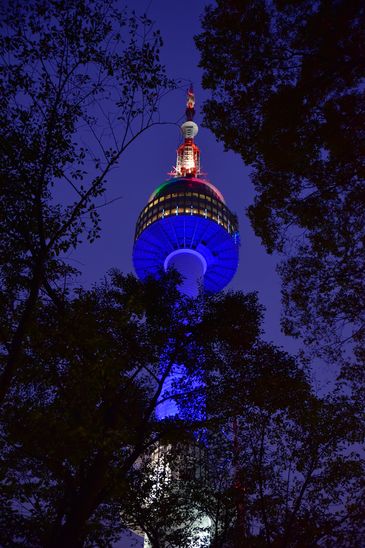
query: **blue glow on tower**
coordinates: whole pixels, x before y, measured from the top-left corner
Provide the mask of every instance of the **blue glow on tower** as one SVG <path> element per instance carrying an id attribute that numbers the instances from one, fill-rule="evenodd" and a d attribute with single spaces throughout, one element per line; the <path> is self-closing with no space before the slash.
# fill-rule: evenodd
<path id="1" fill-rule="evenodd" d="M 221 193 L 214 185 L 202 176 L 200 169 L 200 150 L 193 140 L 198 132 L 198 125 L 193 121 L 195 101 L 193 90 L 189 88 L 186 109 L 186 120 L 181 127 L 184 140 L 177 150 L 177 162 L 171 177 L 153 192 L 147 204 L 141 212 L 137 221 L 133 254 L 133 260 L 136 273 L 142 279 L 149 275 L 156 275 L 161 267 L 167 268 L 171 265 L 180 272 L 184 280 L 180 290 L 190 296 L 197 296 L 201 286 L 205 291 L 214 293 L 223 289 L 232 279 L 237 269 L 239 257 L 239 238 L 237 217 L 229 210 Z"/>
<path id="2" fill-rule="evenodd" d="M 181 127 L 184 140 L 177 150 L 177 162 L 171 177 L 155 189 L 138 218 L 133 253 L 133 260 L 136 273 L 142 279 L 149 275 L 157 275 L 162 268 L 167 269 L 172 266 L 181 274 L 184 281 L 180 287 L 181 292 L 195 298 L 202 289 L 207 292 L 215 293 L 223 289 L 232 279 L 237 269 L 239 257 L 239 238 L 237 217 L 228 209 L 223 196 L 217 188 L 203 176 L 200 170 L 200 151 L 194 140 L 198 132 L 198 125 L 193 121 L 195 100 L 193 91 L 191 87 L 188 92 L 186 111 L 186 120 Z M 161 395 L 162 399 L 156 414 L 160 420 L 178 414 L 178 407 L 173 398 L 164 398 L 164 394 L 170 394 L 172 383 L 176 383 L 183 374 L 184 366 L 175 364 L 174 370 L 166 380 Z M 163 455 L 168 454 L 168 447 L 158 446 L 154 454 L 156 462 L 156 486 L 159 482 L 158 477 L 158 469 L 169 466 L 164 460 Z M 199 516 L 195 524 L 196 530 L 200 532 L 205 539 L 212 522 L 208 516 Z M 188 450 L 191 457 L 191 448 L 200 452 L 201 448 L 199 444 L 193 442 Z M 205 545 L 203 541 L 194 544 L 194 548 Z M 145 548 L 152 546 L 145 537 Z"/>

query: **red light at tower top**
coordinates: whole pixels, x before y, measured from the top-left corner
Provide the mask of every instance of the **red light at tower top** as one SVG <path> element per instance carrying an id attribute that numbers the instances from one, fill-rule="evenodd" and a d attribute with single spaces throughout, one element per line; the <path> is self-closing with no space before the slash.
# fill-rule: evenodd
<path id="1" fill-rule="evenodd" d="M 195 104 L 195 96 L 192 85 L 189 86 L 191 87 L 187 90 L 187 94 L 186 115 L 188 121 L 192 121 L 195 114 L 195 108 L 194 110 Z"/>
<path id="2" fill-rule="evenodd" d="M 186 115 L 186 121 L 180 126 L 184 137 L 184 142 L 177 150 L 177 157 L 176 166 L 171 174 L 175 177 L 198 177 L 200 174 L 200 148 L 194 143 L 194 139 L 198 132 L 198 126 L 193 120 L 195 113 L 195 97 L 192 84 L 187 92 Z"/>

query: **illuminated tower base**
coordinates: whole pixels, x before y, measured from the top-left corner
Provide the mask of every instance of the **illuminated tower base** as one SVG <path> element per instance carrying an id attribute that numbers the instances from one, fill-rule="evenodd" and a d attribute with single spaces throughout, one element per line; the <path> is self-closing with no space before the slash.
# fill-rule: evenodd
<path id="1" fill-rule="evenodd" d="M 182 275 L 183 281 L 180 286 L 181 292 L 195 298 L 200 291 L 215 293 L 226 287 L 233 277 L 237 269 L 239 256 L 239 239 L 237 218 L 228 208 L 220 191 L 209 181 L 202 177 L 200 170 L 200 151 L 194 140 L 199 128 L 194 121 L 194 95 L 191 87 L 188 93 L 186 113 L 187 119 L 181 126 L 184 141 L 177 150 L 177 162 L 170 179 L 157 188 L 140 214 L 136 226 L 133 260 L 136 273 L 142 279 L 149 275 L 158 275 L 162 268 L 167 269 L 172 266 Z M 160 482 L 158 470 L 164 470 L 164 452 L 168 448 L 157 447 L 152 457 L 155 461 L 156 485 Z M 165 405 L 160 408 L 159 416 L 161 420 L 177 413 L 177 406 Z M 194 526 L 203 530 L 210 527 L 209 517 L 196 518 Z M 171 469 L 171 484 L 178 486 L 180 471 Z M 194 443 L 189 446 L 182 460 L 189 458 L 189 454 L 197 445 Z M 167 386 L 171 385 L 172 380 L 178 381 L 178 376 L 167 380 Z M 197 548 L 202 544 L 197 540 L 191 548 Z M 150 543 L 146 540 L 145 547 L 150 547 Z"/>

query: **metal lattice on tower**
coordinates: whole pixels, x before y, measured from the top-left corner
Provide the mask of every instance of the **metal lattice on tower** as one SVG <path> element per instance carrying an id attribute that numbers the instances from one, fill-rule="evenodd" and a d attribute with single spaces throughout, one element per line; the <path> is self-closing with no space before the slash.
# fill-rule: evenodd
<path id="1" fill-rule="evenodd" d="M 198 132 L 198 126 L 193 120 L 195 112 L 195 99 L 192 87 L 188 91 L 186 110 L 186 120 L 181 126 L 184 142 L 178 147 L 176 165 L 169 179 L 155 189 L 146 205 L 141 212 L 137 221 L 133 254 L 134 267 L 138 276 L 142 279 L 149 275 L 156 275 L 161 267 L 167 268 L 172 265 L 181 273 L 184 279 L 181 290 L 192 296 L 197 296 L 201 284 L 206 292 L 217 292 L 223 289 L 233 277 L 237 269 L 239 256 L 239 238 L 237 217 L 229 210 L 221 193 L 211 182 L 204 178 L 200 170 L 200 151 L 194 140 Z"/>

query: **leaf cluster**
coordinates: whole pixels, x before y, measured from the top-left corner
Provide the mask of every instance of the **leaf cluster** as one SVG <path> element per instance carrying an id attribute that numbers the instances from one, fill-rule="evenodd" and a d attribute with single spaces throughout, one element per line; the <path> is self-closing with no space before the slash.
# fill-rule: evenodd
<path id="1" fill-rule="evenodd" d="M 161 96 L 173 87 L 158 57 L 162 41 L 151 20 L 129 12 L 116 2 L 49 0 L 9 0 L 0 7 L 0 147 L 2 160 L 0 170 L 0 268 L 2 332 L 1 350 L 6 361 L 0 383 L 0 402 L 4 399 L 22 357 L 24 339 L 30 326 L 37 301 L 45 295 L 60 306 L 69 284 L 78 271 L 69 265 L 68 254 L 84 240 L 92 242 L 100 235 L 100 208 L 107 203 L 102 200 L 110 172 L 125 151 L 142 132 L 158 122 L 158 106 Z"/>
<path id="2" fill-rule="evenodd" d="M 363 135 L 364 105 L 365 14 L 363 2 L 301 0 L 297 2 L 268 0 L 218 1 L 216 5 L 207 7 L 202 18 L 203 31 L 196 39 L 203 70 L 203 86 L 211 90 L 212 96 L 204 105 L 205 122 L 226 147 L 240 154 L 247 165 L 252 166 L 252 181 L 256 190 L 254 204 L 249 207 L 248 214 L 255 231 L 269 252 L 278 251 L 286 254 L 280 269 L 283 278 L 284 330 L 291 335 L 304 335 L 322 356 L 328 350 L 338 358 L 346 343 L 363 344 L 364 328 L 364 288 L 363 284 L 364 260 L 364 162 Z"/>

